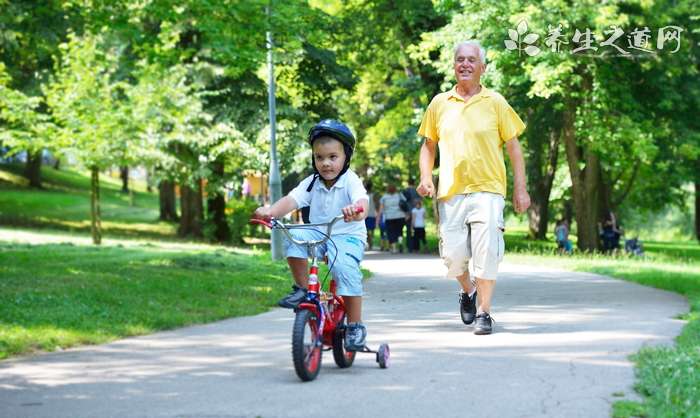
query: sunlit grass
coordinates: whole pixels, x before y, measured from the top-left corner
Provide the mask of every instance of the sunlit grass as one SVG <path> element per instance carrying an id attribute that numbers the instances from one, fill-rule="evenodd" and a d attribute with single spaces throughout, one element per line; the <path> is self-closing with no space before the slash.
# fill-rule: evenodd
<path id="1" fill-rule="evenodd" d="M 26 184 L 18 174 L 20 167 L 13 165 L 0 165 L 0 224 L 26 227 L 56 229 L 68 231 L 78 231 L 87 233 L 91 227 L 90 196 L 90 185 L 88 173 L 58 170 L 48 167 L 42 167 L 43 184 L 44 188 L 39 190 L 26 188 Z M 158 222 L 159 208 L 157 193 L 149 193 L 145 191 L 145 185 L 135 181 L 131 186 L 134 190 L 131 194 L 120 192 L 121 184 L 118 180 L 102 174 L 101 179 L 101 214 L 103 235 L 132 236 L 148 236 L 158 238 L 174 237 L 177 228 L 173 223 Z"/>
<path id="2" fill-rule="evenodd" d="M 41 350 L 52 350 L 82 344 L 95 344 L 126 336 L 142 334 L 192 324 L 209 322 L 229 317 L 259 313 L 269 309 L 289 288 L 291 282 L 285 263 L 273 263 L 266 252 L 195 246 L 184 252 L 186 245 L 181 243 L 177 249 L 156 244 L 103 246 L 79 245 L 70 243 L 33 245 L 0 242 L 0 358 Z"/>
<path id="3" fill-rule="evenodd" d="M 24 177 L 14 173 L 4 170 L 0 170 L 0 184 L 5 183 L 14 187 L 25 187 L 29 184 L 28 180 Z"/>

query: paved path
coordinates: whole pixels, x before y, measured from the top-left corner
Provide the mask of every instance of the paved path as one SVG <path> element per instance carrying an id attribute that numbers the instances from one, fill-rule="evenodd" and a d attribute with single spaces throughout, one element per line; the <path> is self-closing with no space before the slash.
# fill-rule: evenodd
<path id="1" fill-rule="evenodd" d="M 498 321 L 493 336 L 476 336 L 459 320 L 455 281 L 442 278 L 443 267 L 436 257 L 420 256 L 410 259 L 370 253 L 364 265 L 377 274 L 366 284 L 365 312 L 371 346 L 387 340 L 392 348 L 391 368 L 379 369 L 372 355 L 359 355 L 351 369 L 337 369 L 329 352 L 324 353 L 322 370 L 315 381 L 301 384 L 293 370 L 290 352 L 291 311 L 277 309 L 252 317 L 234 319 L 95 346 L 0 363 L 0 417 L 71 417 L 302 417 L 317 416 L 354 417 L 607 417 L 619 393 L 633 399 L 633 367 L 627 357 L 645 344 L 670 343 L 684 323 L 672 318 L 688 309 L 685 300 L 678 295 L 594 275 L 504 264 L 497 288 L 493 316 Z"/>

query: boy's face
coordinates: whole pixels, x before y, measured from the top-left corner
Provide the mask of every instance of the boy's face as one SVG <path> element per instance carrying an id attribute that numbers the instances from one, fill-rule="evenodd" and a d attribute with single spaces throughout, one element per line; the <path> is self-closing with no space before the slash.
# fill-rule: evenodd
<path id="1" fill-rule="evenodd" d="M 343 145 L 340 141 L 330 138 L 318 138 L 313 144 L 313 156 L 315 165 L 322 178 L 327 181 L 331 181 L 339 175 L 343 168 L 346 158 Z"/>

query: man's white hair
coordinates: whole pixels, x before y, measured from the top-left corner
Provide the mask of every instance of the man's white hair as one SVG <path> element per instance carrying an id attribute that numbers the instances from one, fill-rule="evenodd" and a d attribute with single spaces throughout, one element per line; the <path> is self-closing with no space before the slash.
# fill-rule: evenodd
<path id="1" fill-rule="evenodd" d="M 474 46 L 478 49 L 479 53 L 480 61 L 481 59 L 482 64 L 486 64 L 486 52 L 485 48 L 481 45 L 479 41 L 475 40 L 469 40 L 460 42 L 455 46 L 454 51 L 453 59 L 456 60 L 457 54 L 460 48 L 464 46 Z"/>

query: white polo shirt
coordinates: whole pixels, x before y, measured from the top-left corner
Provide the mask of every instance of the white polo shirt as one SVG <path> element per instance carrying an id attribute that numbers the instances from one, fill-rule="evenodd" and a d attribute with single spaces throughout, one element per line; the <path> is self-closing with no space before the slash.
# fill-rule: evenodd
<path id="1" fill-rule="evenodd" d="M 309 219 L 311 223 L 319 223 L 328 222 L 337 216 L 342 214 L 341 209 L 362 199 L 368 199 L 368 195 L 359 177 L 352 170 L 348 169 L 329 190 L 321 179 L 318 177 L 309 193 L 307 189 L 314 176 L 310 175 L 288 194 L 295 200 L 298 208 L 310 206 Z M 366 229 L 364 221 L 355 221 L 349 222 L 339 221 L 333 226 L 332 235 L 347 234 L 354 236 L 366 242 Z"/>

